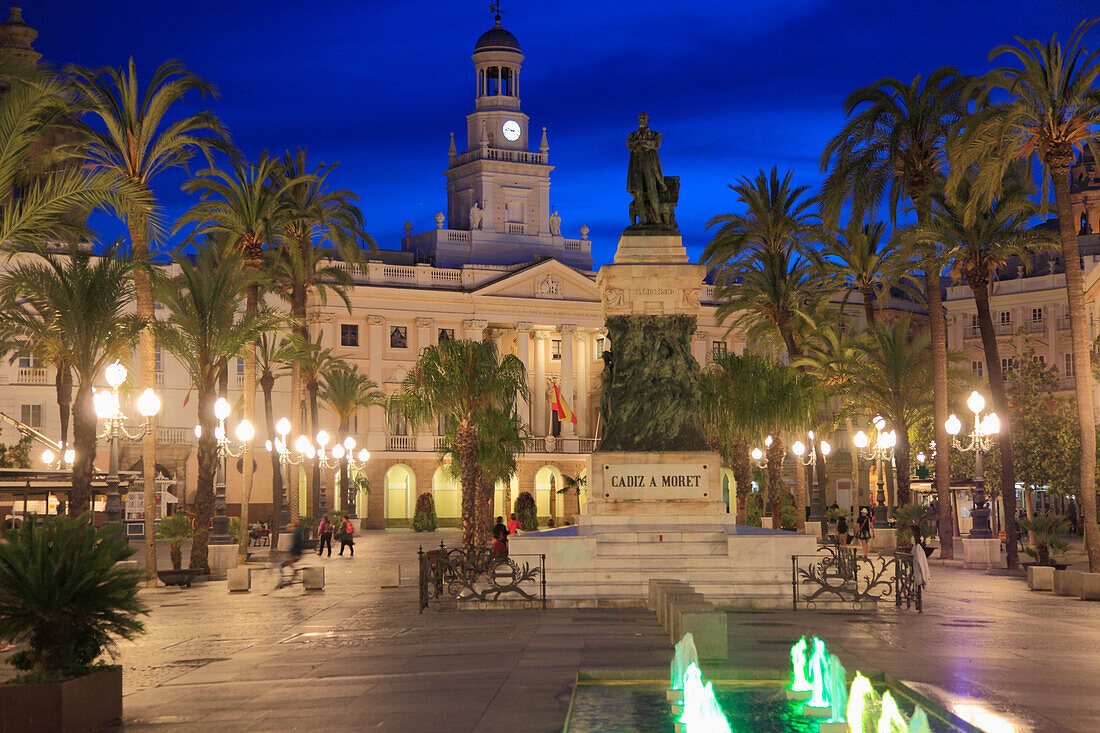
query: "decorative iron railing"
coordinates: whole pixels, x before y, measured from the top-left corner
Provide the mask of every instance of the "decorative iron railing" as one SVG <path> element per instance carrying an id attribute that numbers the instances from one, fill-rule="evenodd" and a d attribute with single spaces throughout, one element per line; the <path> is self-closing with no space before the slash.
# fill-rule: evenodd
<path id="1" fill-rule="evenodd" d="M 471 601 L 486 603 L 513 599 L 522 601 L 524 606 L 530 608 L 539 602 L 546 609 L 545 554 L 533 555 L 498 554 L 486 549 L 469 552 L 461 548 L 447 548 L 441 543 L 439 549 L 426 551 L 419 549 L 419 601 L 420 613 L 434 603 L 440 607 L 444 602 Z M 515 558 L 537 558 L 537 567 L 526 561 L 520 565 Z"/>
<path id="2" fill-rule="evenodd" d="M 921 588 L 914 583 L 913 558 L 909 552 L 899 552 L 889 555 L 861 556 L 853 547 L 823 546 L 815 555 L 792 555 L 792 606 L 797 610 L 801 601 L 805 608 L 812 610 L 825 601 L 850 603 L 853 609 L 860 610 L 866 604 L 894 600 L 896 607 L 915 608 L 918 612 L 922 611 Z"/>

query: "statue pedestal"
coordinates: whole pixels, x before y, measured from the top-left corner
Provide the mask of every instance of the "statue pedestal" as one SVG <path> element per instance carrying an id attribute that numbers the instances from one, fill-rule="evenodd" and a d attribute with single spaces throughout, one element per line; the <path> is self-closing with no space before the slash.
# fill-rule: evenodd
<path id="1" fill-rule="evenodd" d="M 605 319 L 616 316 L 667 316 L 676 315 L 697 316 L 700 309 L 700 289 L 706 271 L 704 266 L 689 262 L 680 234 L 671 232 L 656 232 L 644 235 L 624 233 L 620 238 L 613 264 L 602 267 L 596 275 L 601 294 Z"/>
<path id="2" fill-rule="evenodd" d="M 588 502 L 586 512 L 595 518 L 610 515 L 702 515 L 723 521 L 728 518 L 720 487 L 720 456 L 713 452 L 596 452 L 589 457 L 587 475 Z"/>

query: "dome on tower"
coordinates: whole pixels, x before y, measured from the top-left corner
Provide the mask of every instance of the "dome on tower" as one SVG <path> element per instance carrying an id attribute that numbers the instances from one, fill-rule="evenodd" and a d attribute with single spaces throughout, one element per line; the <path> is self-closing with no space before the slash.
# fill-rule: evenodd
<path id="1" fill-rule="evenodd" d="M 21 14 L 21 9 L 13 4 L 8 20 L 0 25 L 0 56 L 1 56 L 20 66 L 34 68 L 42 55 L 33 49 L 32 44 L 38 35 L 38 31 L 25 23 Z"/>
<path id="2" fill-rule="evenodd" d="M 487 51 L 505 51 L 520 52 L 520 47 L 518 41 L 514 35 L 502 27 L 498 15 L 495 25 L 480 36 L 475 46 L 475 53 Z"/>

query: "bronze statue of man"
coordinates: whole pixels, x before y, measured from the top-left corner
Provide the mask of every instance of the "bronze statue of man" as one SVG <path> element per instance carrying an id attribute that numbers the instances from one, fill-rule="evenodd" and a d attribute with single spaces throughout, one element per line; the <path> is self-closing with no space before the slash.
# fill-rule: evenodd
<path id="1" fill-rule="evenodd" d="M 648 128 L 648 115 L 642 112 L 639 116 L 639 129 L 628 134 L 627 146 L 630 151 L 627 178 L 627 191 L 634 197 L 630 208 L 632 224 L 662 225 L 666 224 L 662 215 L 661 195 L 667 190 L 658 154 L 661 143 L 661 133 Z"/>

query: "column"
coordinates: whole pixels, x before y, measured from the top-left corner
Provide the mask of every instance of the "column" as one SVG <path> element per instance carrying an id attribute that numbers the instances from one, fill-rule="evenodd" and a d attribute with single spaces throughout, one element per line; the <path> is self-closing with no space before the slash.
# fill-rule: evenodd
<path id="1" fill-rule="evenodd" d="M 463 338 L 478 341 L 483 340 L 485 336 L 485 330 L 487 326 L 487 321 L 480 319 L 467 319 L 462 322 L 463 330 Z"/>
<path id="2" fill-rule="evenodd" d="M 594 437 L 592 433 L 592 425 L 589 421 L 588 412 L 588 377 L 591 361 L 591 350 L 590 346 L 591 334 L 587 332 L 581 332 L 578 337 L 577 348 L 577 381 L 575 409 L 579 420 L 577 434 L 583 437 Z"/>
<path id="3" fill-rule="evenodd" d="M 368 323 L 368 377 L 381 387 L 383 378 L 382 372 L 385 338 L 385 320 L 382 316 L 374 315 L 369 315 L 367 319 Z M 367 448 L 372 452 L 378 452 L 384 450 L 386 446 L 386 428 L 385 409 L 379 405 L 372 405 L 368 412 Z M 292 441 L 295 436 L 288 436 Z"/>
<path id="4" fill-rule="evenodd" d="M 698 329 L 693 335 L 691 347 L 694 356 L 701 367 L 705 367 L 707 363 L 708 334 Z"/>
<path id="5" fill-rule="evenodd" d="M 559 328 L 562 335 L 561 364 L 561 391 L 565 400 L 575 409 L 576 405 L 576 399 L 574 393 L 574 361 L 573 356 L 576 325 L 570 324 L 564 324 Z M 575 433 L 574 426 L 571 421 L 567 421 L 562 424 L 562 437 L 572 437 Z"/>
<path id="6" fill-rule="evenodd" d="M 515 324 L 517 335 L 517 355 L 524 367 L 529 389 L 531 385 L 530 364 L 530 332 L 533 324 L 529 322 L 520 322 Z M 529 404 L 527 398 L 521 398 L 518 405 L 518 411 L 522 420 L 530 425 L 532 418 Z"/>
<path id="7" fill-rule="evenodd" d="M 532 393 L 533 411 L 532 433 L 536 436 L 543 436 L 547 435 L 546 412 L 546 401 L 545 397 L 546 389 L 546 332 L 534 332 L 534 381 Z"/>
<path id="8" fill-rule="evenodd" d="M 434 343 L 432 336 L 432 329 L 433 321 L 428 318 L 416 318 L 415 323 L 417 327 L 417 356 L 426 347 Z"/>

